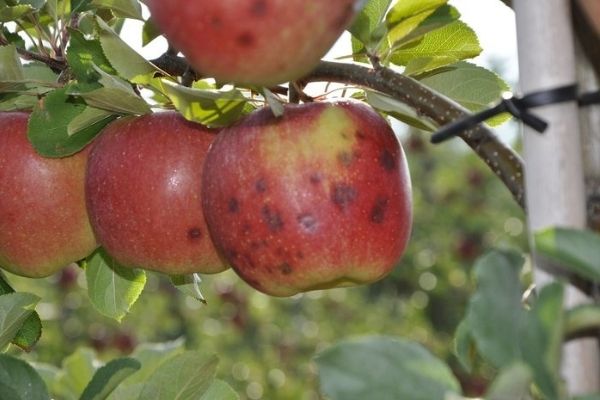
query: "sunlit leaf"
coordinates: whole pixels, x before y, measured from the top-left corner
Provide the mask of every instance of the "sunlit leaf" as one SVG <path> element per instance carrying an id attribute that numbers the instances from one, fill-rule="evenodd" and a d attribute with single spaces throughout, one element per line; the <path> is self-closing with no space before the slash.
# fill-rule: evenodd
<path id="1" fill-rule="evenodd" d="M 28 293 L 15 292 L 6 294 L 0 295 L 0 350 L 6 348 L 6 346 L 14 340 L 24 323 L 34 311 L 35 305 L 39 302 L 40 298 L 32 294 Z"/>
<path id="2" fill-rule="evenodd" d="M 143 20 L 142 12 L 140 4 L 137 0 L 92 0 L 91 3 L 92 6 L 108 8 L 118 17 L 132 18 L 134 19 Z"/>
<path id="3" fill-rule="evenodd" d="M 176 288 L 185 294 L 203 303 L 207 303 L 206 302 L 200 290 L 200 284 L 202 280 L 199 274 L 192 274 L 188 275 L 179 275 L 170 277 L 171 281 Z"/>

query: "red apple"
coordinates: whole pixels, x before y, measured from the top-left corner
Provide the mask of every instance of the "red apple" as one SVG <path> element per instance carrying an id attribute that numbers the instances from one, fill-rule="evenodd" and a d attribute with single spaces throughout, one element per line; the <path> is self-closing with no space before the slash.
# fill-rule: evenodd
<path id="1" fill-rule="evenodd" d="M 193 67 L 199 72 L 225 82 L 269 86 L 300 78 L 313 69 L 353 19 L 361 1 L 351 0 L 308 1 L 304 0 L 168 0 L 148 0 L 148 4 L 153 20 L 172 45 L 182 52 Z"/>
<path id="2" fill-rule="evenodd" d="M 93 228 L 100 243 L 115 260 L 127 267 L 149 269 L 173 275 L 198 272 L 205 273 L 216 273 L 228 268 L 219 258 L 210 240 L 201 208 L 201 176 L 205 155 L 217 132 L 188 121 L 175 112 L 164 112 L 137 117 L 127 117 L 110 124 L 95 142 L 90 157 L 86 180 L 87 204 Z"/>
<path id="3" fill-rule="evenodd" d="M 403 253 L 410 233 L 412 217 L 410 180 L 403 150 L 388 123 L 372 109 L 360 103 L 342 102 L 287 105 L 283 117 L 276 119 L 268 108 L 256 111 L 240 123 L 224 130 L 215 141 L 207 157 L 203 182 L 203 208 L 213 242 L 243 280 L 258 290 L 274 296 L 289 296 L 304 291 L 373 282 L 383 277 L 391 271 Z"/>
<path id="4" fill-rule="evenodd" d="M 68 265 L 87 256 L 97 247 L 87 215 L 84 196 L 84 178 L 88 152 L 87 148 L 75 155 L 59 159 L 45 158 L 37 154 L 27 137 L 27 126 L 29 114 L 22 112 L 0 112 L 0 266 L 13 273 L 28 277 L 36 278 L 48 276 Z"/>

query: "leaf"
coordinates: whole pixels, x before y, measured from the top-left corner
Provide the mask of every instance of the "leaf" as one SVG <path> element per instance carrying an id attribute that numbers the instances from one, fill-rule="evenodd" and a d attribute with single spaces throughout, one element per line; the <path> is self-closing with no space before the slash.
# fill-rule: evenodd
<path id="1" fill-rule="evenodd" d="M 121 382 L 140 369 L 141 365 L 140 362 L 132 358 L 119 358 L 111 361 L 96 371 L 92 379 L 85 389 L 80 400 L 105 400 L 109 395 Z"/>
<path id="2" fill-rule="evenodd" d="M 104 54 L 100 41 L 95 39 L 86 39 L 81 31 L 73 29 L 69 30 L 71 36 L 67 50 L 67 58 L 69 66 L 74 74 L 80 82 L 95 82 L 98 78 L 98 73 L 97 68 L 109 74 L 117 74 Z"/>
<path id="3" fill-rule="evenodd" d="M 199 274 L 195 273 L 188 275 L 176 275 L 170 277 L 171 281 L 175 287 L 183 293 L 201 302 L 202 303 L 206 304 L 206 301 L 202 294 L 200 290 L 200 284 L 202 280 Z"/>
<path id="4" fill-rule="evenodd" d="M 20 61 L 15 45 L 9 45 L 7 46 L 0 46 L 0 81 L 19 81 L 25 79 L 23 68 Z"/>
<path id="5" fill-rule="evenodd" d="M 52 388 L 58 391 L 54 395 L 59 398 L 79 398 L 94 375 L 98 365 L 94 352 L 90 348 L 79 347 L 70 355 L 63 360 L 62 365 L 62 369 L 60 370 L 56 379 L 56 385 Z"/>
<path id="6" fill-rule="evenodd" d="M 88 260 L 85 268 L 89 297 L 93 305 L 101 314 L 119 321 L 125 316 L 132 306 L 137 300 L 145 285 L 146 281 L 146 273 L 142 270 L 132 269 L 123 267 L 111 258 L 103 249 L 98 249 Z"/>
<path id="7" fill-rule="evenodd" d="M 556 282 L 542 288 L 539 293 L 534 306 L 524 321 L 520 338 L 522 357 L 531 368 L 536 385 L 548 400 L 558 400 L 560 391 L 560 368 L 563 334 L 564 319 L 563 308 L 564 288 L 562 284 Z"/>
<path id="8" fill-rule="evenodd" d="M 503 79 L 493 72 L 473 64 L 465 62 L 458 62 L 442 69 L 441 68 L 439 73 L 435 73 L 426 76 L 420 79 L 421 83 L 450 98 L 457 102 L 472 112 L 477 112 L 490 107 L 501 100 L 504 93 L 511 89 Z M 510 119 L 510 114 L 504 113 L 487 121 L 488 124 L 492 126 L 498 125 Z"/>
<path id="9" fill-rule="evenodd" d="M 474 57 L 480 54 L 481 50 L 476 33 L 462 21 L 456 21 L 452 23 L 428 33 L 419 40 L 410 42 L 394 50 L 390 59 L 392 63 L 406 66 L 405 74 L 411 75 L 415 75 L 430 71 L 462 60 Z"/>
<path id="10" fill-rule="evenodd" d="M 460 363 L 468 373 L 472 372 L 474 358 L 476 351 L 473 339 L 469 332 L 469 326 L 466 320 L 462 320 L 459 324 L 456 330 L 454 338 L 454 351 Z"/>
<path id="11" fill-rule="evenodd" d="M 152 19 L 147 19 L 144 23 L 142 31 L 142 46 L 145 46 L 152 42 L 155 39 L 161 35 L 160 31 L 153 22 Z"/>
<path id="12" fill-rule="evenodd" d="M 519 274 L 524 261 L 520 255 L 511 252 L 495 250 L 478 259 L 474 267 L 477 284 L 477 290 L 470 300 L 465 318 L 470 334 L 474 340 L 481 355 L 495 366 L 500 368 L 520 359 L 520 350 L 519 345 L 522 325 L 525 314 L 521 304 L 521 286 L 519 280 Z"/>
<path id="13" fill-rule="evenodd" d="M 129 46 L 101 19 L 97 16 L 96 20 L 100 42 L 105 55 L 120 76 L 132 82 L 142 84 L 150 82 L 154 74 L 158 72 L 164 73 L 145 59 Z"/>
<path id="14" fill-rule="evenodd" d="M 384 94 L 368 90 L 365 90 L 366 100 L 370 105 L 380 111 L 384 112 L 390 116 L 409 125 L 425 131 L 433 132 L 437 129 L 436 125 L 428 119 L 421 116 L 415 110 L 404 103 Z"/>
<path id="15" fill-rule="evenodd" d="M 92 6 L 100 7 L 109 9 L 118 17 L 130 18 L 134 19 L 143 20 L 142 12 L 140 4 L 137 0 L 92 0 L 91 3 Z"/>
<path id="16" fill-rule="evenodd" d="M 276 96 L 269 90 L 267 88 L 263 88 L 263 94 L 272 112 L 275 117 L 279 117 L 283 116 L 284 112 L 284 108 L 283 104 L 280 99 Z"/>
<path id="17" fill-rule="evenodd" d="M 37 312 L 33 311 L 24 321 L 21 327 L 13 338 L 12 343 L 17 346 L 26 351 L 30 351 L 39 340 L 42 332 L 42 327 L 40 318 Z M 5 279 L 3 275 L 0 272 L 0 296 L 7 294 L 14 293 L 14 290 Z"/>
<path id="18" fill-rule="evenodd" d="M 89 106 L 107 111 L 111 113 L 141 115 L 146 114 L 151 112 L 150 106 L 140 97 L 125 90 L 104 87 L 87 92 L 83 92 L 71 91 L 70 94 L 81 97 Z"/>
<path id="19" fill-rule="evenodd" d="M 188 351 L 178 355 L 174 356 L 160 365 L 145 384 L 139 398 L 146 400 L 183 400 L 199 398 L 206 393 L 214 380 L 218 359 L 215 355 L 208 356 L 202 353 L 193 351 Z"/>
<path id="20" fill-rule="evenodd" d="M 323 394 L 333 400 L 396 399 L 427 400 L 443 400 L 448 393 L 459 393 L 460 386 L 447 366 L 418 344 L 395 338 L 372 336 L 339 343 L 319 354 L 316 358 L 321 389 Z"/>
<path id="21" fill-rule="evenodd" d="M 4 7 L 0 8 L 0 23 L 4 23 L 18 20 L 27 14 L 33 11 L 35 9 L 29 5 L 18 5 L 11 7 Z"/>
<path id="22" fill-rule="evenodd" d="M 141 369 L 134 375 L 128 379 L 128 384 L 141 383 L 146 382 L 149 378 L 163 362 L 185 351 L 183 339 L 179 339 L 171 342 L 155 343 L 143 343 L 139 345 L 131 356 L 141 362 Z"/>
<path id="23" fill-rule="evenodd" d="M 356 39 L 367 49 L 376 48 L 383 37 L 385 32 L 385 25 L 382 23 L 392 0 L 369 0 L 355 19 L 349 30 L 352 35 Z M 360 47 L 355 50 L 360 51 Z"/>
<path id="24" fill-rule="evenodd" d="M 238 119 L 244 111 L 247 101 L 238 90 L 220 91 L 211 89 L 189 88 L 163 79 L 158 82 L 161 92 L 165 94 L 171 101 L 175 107 L 186 119 L 203 124 L 210 127 L 220 127 L 227 126 Z M 201 85 L 201 82 L 195 85 Z"/>
<path id="25" fill-rule="evenodd" d="M 44 382 L 36 371 L 30 365 L 23 361 L 7 355 L 0 354 L 0 395 L 3 400 L 50 400 L 50 396 Z"/>
<path id="26" fill-rule="evenodd" d="M 69 134 L 69 126 L 73 120 L 86 110 L 87 106 L 84 102 L 69 95 L 77 86 L 71 84 L 48 93 L 43 100 L 38 103 L 30 116 L 28 127 L 28 137 L 37 152 L 46 157 L 62 157 L 74 154 L 82 149 L 109 123 L 111 119 L 106 119 L 79 130 L 77 134 Z"/>
<path id="27" fill-rule="evenodd" d="M 404 20 L 427 11 L 433 10 L 447 3 L 447 0 L 405 0 L 396 2 L 395 4 L 389 12 L 387 18 L 388 25 L 392 26 L 399 23 Z"/>
<path id="28" fill-rule="evenodd" d="M 143 387 L 143 383 L 133 384 L 121 385 L 114 390 L 109 396 L 106 400 L 125 400 L 140 399 L 140 394 Z"/>
<path id="29" fill-rule="evenodd" d="M 70 136 L 74 135 L 84 130 L 88 127 L 95 124 L 100 123 L 106 123 L 108 119 L 111 121 L 115 119 L 116 116 L 112 112 L 91 107 L 88 106 L 78 115 L 70 121 L 67 127 L 67 134 Z"/>
<path id="30" fill-rule="evenodd" d="M 531 370 L 527 365 L 520 363 L 516 363 L 502 370 L 492 384 L 485 397 L 486 400 L 525 400 L 529 399 L 528 393 L 532 378 Z"/>
<path id="31" fill-rule="evenodd" d="M 205 393 L 201 396 L 199 400 L 240 400 L 238 395 L 229 384 L 224 381 L 216 379 Z"/>
<path id="32" fill-rule="evenodd" d="M 537 252 L 550 260 L 560 263 L 562 267 L 586 279 L 593 281 L 600 282 L 600 235 L 586 230 L 563 228 L 552 228 L 540 231 L 533 234 Z"/>
<path id="33" fill-rule="evenodd" d="M 580 396 L 577 396 L 572 399 L 575 400 L 600 400 L 600 393 L 596 394 Z"/>
<path id="34" fill-rule="evenodd" d="M 39 302 L 40 298 L 32 294 L 26 293 L 15 293 L 2 294 L 0 297 L 0 350 L 6 348 L 6 346 L 14 340 L 26 321 L 34 311 L 35 305 Z"/>

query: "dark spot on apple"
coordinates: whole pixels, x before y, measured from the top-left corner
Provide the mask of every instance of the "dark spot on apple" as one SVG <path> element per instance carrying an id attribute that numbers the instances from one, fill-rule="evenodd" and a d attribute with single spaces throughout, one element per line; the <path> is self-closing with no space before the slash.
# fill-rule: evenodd
<path id="1" fill-rule="evenodd" d="M 361 131 L 356 131 L 355 133 L 355 137 L 360 140 L 364 140 L 366 139 L 366 135 Z"/>
<path id="2" fill-rule="evenodd" d="M 250 245 L 251 250 L 255 251 L 261 248 L 262 247 L 261 242 L 256 241 L 252 241 L 251 240 Z"/>
<path id="3" fill-rule="evenodd" d="M 387 149 L 383 149 L 380 154 L 379 158 L 379 162 L 382 167 L 387 171 L 391 171 L 395 170 L 396 166 L 395 158 L 393 154 Z"/>
<path id="4" fill-rule="evenodd" d="M 231 213 L 237 213 L 239 210 L 239 201 L 235 198 L 233 197 L 229 199 L 228 206 L 228 211 Z"/>
<path id="5" fill-rule="evenodd" d="M 255 183 L 255 187 L 257 192 L 262 193 L 266 192 L 267 188 L 267 185 L 264 179 L 260 179 Z"/>
<path id="6" fill-rule="evenodd" d="M 293 269 L 291 265 L 287 263 L 283 263 L 278 267 L 282 274 L 287 275 L 291 274 L 293 271 Z"/>
<path id="7" fill-rule="evenodd" d="M 231 260 L 234 260 L 238 258 L 239 254 L 235 249 L 229 249 L 225 251 L 226 256 Z"/>
<path id="8" fill-rule="evenodd" d="M 256 16 L 257 17 L 261 17 L 267 14 L 268 10 L 267 0 L 255 0 L 251 5 L 250 11 L 252 15 Z"/>
<path id="9" fill-rule="evenodd" d="M 255 269 L 256 267 L 254 261 L 250 255 L 246 254 L 241 254 L 238 258 L 238 265 L 239 265 L 250 268 L 251 269 Z"/>
<path id="10" fill-rule="evenodd" d="M 316 185 L 317 184 L 321 183 L 322 179 L 322 178 L 321 174 L 317 172 L 310 175 L 310 179 L 309 177 L 311 183 Z"/>
<path id="11" fill-rule="evenodd" d="M 355 201 L 357 196 L 357 191 L 355 187 L 345 184 L 336 184 L 333 189 L 332 196 L 332 200 L 336 205 L 339 208 L 343 211 Z"/>
<path id="12" fill-rule="evenodd" d="M 218 28 L 222 26 L 222 21 L 221 17 L 217 15 L 213 15 L 210 19 L 210 23 L 213 27 Z"/>
<path id="13" fill-rule="evenodd" d="M 351 165 L 354 160 L 354 156 L 350 153 L 345 151 L 339 153 L 337 158 L 342 165 L 348 167 Z"/>
<path id="14" fill-rule="evenodd" d="M 280 214 L 276 211 L 271 209 L 268 205 L 264 205 L 261 211 L 262 219 L 267 225 L 270 231 L 274 232 L 278 232 L 282 230 L 284 225 Z"/>
<path id="15" fill-rule="evenodd" d="M 304 255 L 303 252 L 299 251 L 296 254 L 297 258 L 300 260 L 304 259 Z"/>
<path id="16" fill-rule="evenodd" d="M 316 231 L 317 225 L 317 219 L 310 213 L 302 213 L 297 216 L 297 220 L 303 230 L 309 233 L 313 233 Z"/>
<path id="17" fill-rule="evenodd" d="M 255 37 L 252 33 L 248 32 L 244 32 L 240 34 L 239 34 L 236 39 L 238 44 L 243 47 L 250 47 L 254 45 L 255 43 Z"/>
<path id="18" fill-rule="evenodd" d="M 195 227 L 188 229 L 188 238 L 191 240 L 197 240 L 201 238 L 202 236 L 202 232 L 200 229 L 200 228 Z"/>
<path id="19" fill-rule="evenodd" d="M 376 199 L 376 201 L 371 210 L 370 216 L 370 220 L 375 224 L 379 224 L 383 223 L 385 219 L 385 215 L 388 207 L 389 199 L 386 197 L 381 196 Z"/>
<path id="20" fill-rule="evenodd" d="M 241 226 L 242 232 L 245 236 L 246 235 L 250 234 L 252 230 L 252 227 L 250 223 L 246 222 Z"/>

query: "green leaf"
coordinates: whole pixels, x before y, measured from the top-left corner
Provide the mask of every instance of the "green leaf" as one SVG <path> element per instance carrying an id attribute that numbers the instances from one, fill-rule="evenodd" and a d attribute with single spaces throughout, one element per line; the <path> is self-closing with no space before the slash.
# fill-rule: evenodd
<path id="1" fill-rule="evenodd" d="M 470 299 L 465 320 L 470 334 L 476 343 L 479 353 L 496 367 L 506 366 L 520 359 L 521 354 L 519 345 L 522 325 L 525 313 L 521 304 L 521 287 L 519 279 L 519 274 L 524 261 L 522 257 L 515 253 L 504 251 L 493 251 L 476 260 L 475 268 L 475 274 L 478 287 L 475 293 Z"/>
<path id="2" fill-rule="evenodd" d="M 56 392 L 54 395 L 59 398 L 68 398 L 70 399 L 79 398 L 94 375 L 99 363 L 96 359 L 94 352 L 90 348 L 79 347 L 70 355 L 63 360 L 62 364 L 62 368 L 59 372 L 56 378 L 56 385 L 52 387 Z"/>
<path id="3" fill-rule="evenodd" d="M 15 399 L 24 400 L 50 400 L 50 396 L 44 382 L 36 371 L 30 365 L 23 361 L 16 358 L 0 354 L 0 395 L 3 400 L 11 400 Z"/>
<path id="4" fill-rule="evenodd" d="M 501 371 L 492 384 L 485 397 L 486 400 L 524 400 L 529 399 L 528 395 L 532 377 L 531 369 L 527 365 L 520 363 L 515 363 L 506 368 Z"/>
<path id="5" fill-rule="evenodd" d="M 105 55 L 120 76 L 132 82 L 142 84 L 146 84 L 151 81 L 154 74 L 161 71 L 140 55 L 128 45 L 103 21 L 99 17 L 95 19 L 98 26 L 99 38 Z"/>
<path id="6" fill-rule="evenodd" d="M 118 17 L 130 18 L 134 19 L 143 20 L 142 12 L 140 4 L 137 0 L 92 0 L 90 5 L 102 8 L 108 8 Z"/>
<path id="7" fill-rule="evenodd" d="M 409 125 L 422 130 L 432 132 L 436 130 L 437 126 L 428 119 L 421 116 L 415 110 L 404 103 L 384 94 L 377 92 L 365 90 L 366 100 L 370 105 L 380 111 L 384 112 L 390 116 Z"/>
<path id="8" fill-rule="evenodd" d="M 139 398 L 146 400 L 183 400 L 200 398 L 207 392 L 214 380 L 218 359 L 215 355 L 208 356 L 202 353 L 193 351 L 188 351 L 169 359 L 159 366 L 159 367 L 145 384 Z"/>
<path id="9" fill-rule="evenodd" d="M 572 399 L 575 400 L 600 400 L 600 393 L 596 394 L 580 396 L 577 396 Z"/>
<path id="10" fill-rule="evenodd" d="M 0 81 L 19 81 L 25 79 L 24 71 L 21 63 L 15 45 L 9 45 L 7 46 L 0 46 Z"/>
<path id="11" fill-rule="evenodd" d="M 126 268 L 120 265 L 108 255 L 103 249 L 98 249 L 88 260 L 85 267 L 89 298 L 94 306 L 101 314 L 119 321 L 127 314 L 132 306 L 137 300 L 145 285 L 146 281 L 146 275 L 144 271 L 135 269 Z"/>
<path id="12" fill-rule="evenodd" d="M 469 330 L 469 326 L 466 320 L 462 320 L 459 324 L 456 330 L 454 338 L 454 352 L 462 366 L 468 373 L 472 372 L 474 357 L 475 359 L 476 350 L 474 342 Z"/>
<path id="13" fill-rule="evenodd" d="M 201 396 L 199 400 L 240 400 L 238 395 L 229 384 L 224 381 L 216 379 L 205 393 Z"/>
<path id="14" fill-rule="evenodd" d="M 26 319 L 12 340 L 12 343 L 17 346 L 26 351 L 30 351 L 39 340 L 42 332 L 42 327 L 40 318 L 37 312 L 33 311 Z M 5 279 L 3 275 L 0 272 L 0 296 L 7 294 L 14 293 L 14 290 Z"/>
<path id="15" fill-rule="evenodd" d="M 6 346 L 14 340 L 26 321 L 34 311 L 35 305 L 39 302 L 40 298 L 32 294 L 26 293 L 15 293 L 2 294 L 0 297 L 0 350 L 6 348 Z"/>
<path id="16" fill-rule="evenodd" d="M 522 357 L 532 369 L 534 380 L 537 386 L 548 400 L 558 400 L 560 391 L 560 367 L 564 321 L 563 307 L 564 287 L 559 283 L 553 283 L 544 287 L 540 290 L 534 306 L 524 321 L 520 338 Z"/>
<path id="17" fill-rule="evenodd" d="M 36 371 L 40 376 L 44 382 L 47 388 L 51 395 L 55 394 L 55 388 L 58 383 L 59 376 L 61 372 L 61 370 L 55 366 L 50 364 L 43 363 L 37 362 L 31 362 L 30 364 Z"/>
<path id="18" fill-rule="evenodd" d="M 71 136 L 83 131 L 88 127 L 99 123 L 101 124 L 105 124 L 115 119 L 116 116 L 111 112 L 87 106 L 81 113 L 71 120 L 67 128 L 67 134 Z"/>
<path id="19" fill-rule="evenodd" d="M 490 107 L 501 100 L 504 93 L 511 89 L 504 80 L 495 73 L 484 68 L 467 62 L 458 62 L 431 74 L 421 78 L 420 81 L 427 86 L 457 102 L 472 112 L 477 112 Z M 509 114 L 505 113 L 486 121 L 489 125 L 494 126 L 500 124 L 511 118 Z"/>
<path id="20" fill-rule="evenodd" d="M 152 42 L 155 39 L 161 35 L 160 31 L 153 22 L 151 18 L 150 20 L 145 21 L 143 26 L 142 33 L 142 46 L 145 46 Z"/>
<path id="21" fill-rule="evenodd" d="M 143 388 L 143 383 L 137 383 L 135 384 L 130 384 L 124 385 L 126 384 L 121 385 L 114 390 L 109 396 L 106 400 L 126 400 L 139 399 L 141 400 L 140 395 L 141 391 Z"/>
<path id="22" fill-rule="evenodd" d="M 108 113 L 143 115 L 151 112 L 150 106 L 139 96 L 124 90 L 104 87 L 87 92 L 70 91 L 70 94 L 81 97 L 89 106 L 110 112 Z"/>
<path id="23" fill-rule="evenodd" d="M 200 284 L 202 280 L 199 274 L 195 273 L 188 275 L 176 275 L 170 277 L 171 281 L 175 287 L 183 293 L 201 302 L 202 303 L 206 304 L 206 301 L 202 294 L 200 290 Z"/>
<path id="24" fill-rule="evenodd" d="M 417 75 L 479 55 L 481 50 L 477 36 L 473 30 L 461 21 L 457 21 L 430 32 L 425 35 L 419 40 L 410 42 L 394 50 L 390 59 L 392 63 L 406 66 L 405 74 L 412 75 Z"/>
<path id="25" fill-rule="evenodd" d="M 168 97 L 175 107 L 186 119 L 203 124 L 210 127 L 220 127 L 227 126 L 236 121 L 244 112 L 247 101 L 238 90 L 220 91 L 210 89 L 190 88 L 179 85 L 163 79 L 159 81 L 160 91 Z M 200 82 L 194 85 L 201 85 L 204 83 Z"/>
<path id="26" fill-rule="evenodd" d="M 385 31 L 384 19 L 392 0 L 369 0 L 361 11 L 356 17 L 352 25 L 349 30 L 353 37 L 359 41 L 362 45 L 368 49 L 375 48 L 382 38 Z"/>
<path id="27" fill-rule="evenodd" d="M 536 232 L 534 236 L 537 252 L 553 261 L 560 263 L 563 267 L 585 279 L 593 281 L 600 282 L 600 235 L 589 231 L 576 229 L 562 228 L 552 228 Z"/>
<path id="28" fill-rule="evenodd" d="M 439 7 L 447 3 L 447 0 L 405 0 L 401 1 L 397 1 L 388 14 L 387 19 L 388 25 L 392 26 L 406 19 L 425 12 L 434 10 Z"/>
<path id="29" fill-rule="evenodd" d="M 105 400 L 109 395 L 121 382 L 140 369 L 141 365 L 140 362 L 132 358 L 120 358 L 111 361 L 96 371 L 92 379 L 85 389 L 80 400 Z"/>
<path id="30" fill-rule="evenodd" d="M 12 21 L 16 21 L 35 9 L 29 5 L 17 5 L 12 7 L 4 7 L 0 8 L 0 23 L 10 22 Z"/>
<path id="31" fill-rule="evenodd" d="M 339 343 L 319 354 L 316 359 L 322 393 L 333 400 L 396 399 L 427 400 L 443 400 L 448 393 L 460 393 L 460 386 L 450 370 L 442 361 L 431 355 L 428 351 L 418 344 L 394 338 L 373 336 Z"/>
<path id="32" fill-rule="evenodd" d="M 150 377 L 162 363 L 171 358 L 184 352 L 184 341 L 181 339 L 169 342 L 157 343 L 142 343 L 137 347 L 131 356 L 136 359 L 141 363 L 141 369 L 134 375 L 128 379 L 128 385 L 146 382 Z"/>
<path id="33" fill-rule="evenodd" d="M 263 88 L 263 95 L 265 98 L 269 107 L 270 107 L 271 111 L 275 117 L 279 117 L 283 116 L 284 112 L 284 108 L 283 104 L 279 98 L 269 90 L 267 88 Z"/>
<path id="34" fill-rule="evenodd" d="M 104 54 L 100 41 L 95 39 L 86 39 L 81 31 L 73 29 L 69 30 L 71 37 L 67 51 L 67 59 L 72 72 L 80 82 L 95 82 L 98 78 L 98 73 L 96 69 L 98 67 L 103 71 L 110 74 L 117 74 Z"/>

